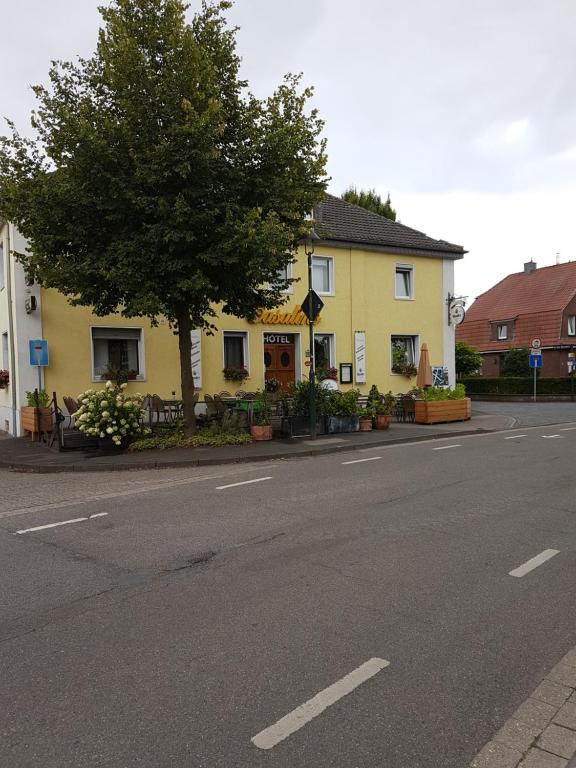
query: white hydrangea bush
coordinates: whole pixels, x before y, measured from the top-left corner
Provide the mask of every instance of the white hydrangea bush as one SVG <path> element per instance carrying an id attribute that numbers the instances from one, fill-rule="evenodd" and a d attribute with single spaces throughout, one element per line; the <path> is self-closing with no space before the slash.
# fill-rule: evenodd
<path id="1" fill-rule="evenodd" d="M 128 394 L 124 392 L 127 384 L 116 385 L 108 381 L 104 390 L 87 390 L 78 396 L 80 406 L 75 415 L 75 426 L 88 437 L 99 438 L 110 437 L 115 444 L 119 446 L 129 437 L 145 435 L 151 432 L 150 427 L 146 427 L 141 423 L 144 415 L 142 408 L 143 397 L 140 393 Z"/>

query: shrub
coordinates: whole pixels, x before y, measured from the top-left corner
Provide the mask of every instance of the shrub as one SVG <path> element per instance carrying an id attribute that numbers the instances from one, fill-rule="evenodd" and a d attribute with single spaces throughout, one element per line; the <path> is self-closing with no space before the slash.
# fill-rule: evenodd
<path id="1" fill-rule="evenodd" d="M 459 377 L 473 374 L 481 368 L 483 359 L 482 355 L 473 347 L 462 341 L 458 341 L 455 345 L 455 361 L 456 373 Z"/>
<path id="2" fill-rule="evenodd" d="M 130 452 L 139 452 L 152 449 L 157 449 L 164 450 L 174 448 L 187 448 L 230 445 L 241 445 L 251 443 L 251 438 L 249 434 L 245 432 L 237 433 L 230 433 L 222 432 L 218 433 L 211 429 L 206 429 L 201 431 L 190 437 L 185 437 L 181 434 L 173 434 L 165 436 L 158 436 L 142 438 L 132 442 L 127 450 Z"/>
<path id="3" fill-rule="evenodd" d="M 336 392 L 329 392 L 329 397 L 326 406 L 325 415 L 343 417 L 356 416 L 360 414 L 359 400 L 360 392 L 356 389 L 351 389 L 344 393 Z"/>
<path id="4" fill-rule="evenodd" d="M 285 415 L 306 416 L 310 416 L 310 384 L 309 380 L 303 380 L 293 384 L 290 390 L 292 398 L 291 402 L 287 398 L 283 398 L 282 404 Z M 330 397 L 333 393 L 323 387 L 315 385 L 315 403 L 317 415 L 326 414 L 329 406 Z"/>
<path id="5" fill-rule="evenodd" d="M 42 408 L 47 407 L 50 401 L 48 393 L 43 389 L 39 390 L 27 391 L 26 392 L 27 405 L 31 407 Z"/>
<path id="6" fill-rule="evenodd" d="M 512 348 L 505 353 L 502 360 L 500 371 L 501 377 L 515 377 L 528 376 L 530 372 L 529 360 L 530 352 L 528 348 Z"/>
<path id="7" fill-rule="evenodd" d="M 525 377 L 474 377 L 464 380 L 468 394 L 519 395 L 532 395 L 534 384 L 532 375 Z M 542 378 L 538 377 L 537 392 L 542 395 L 571 395 L 571 383 L 570 378 Z"/>
<path id="8" fill-rule="evenodd" d="M 466 398 L 466 389 L 463 383 L 457 383 L 454 389 L 447 387 L 428 387 L 419 391 L 418 396 L 420 399 L 428 402 L 435 401 L 458 400 Z"/>
<path id="9" fill-rule="evenodd" d="M 142 408 L 142 398 L 141 394 L 128 395 L 124 394 L 125 383 L 118 386 L 108 381 L 104 390 L 95 391 L 91 389 L 77 396 L 80 406 L 75 415 L 75 422 L 79 430 L 89 437 L 100 438 L 110 437 L 116 445 L 120 445 L 125 438 L 142 435 L 150 433 L 150 429 L 143 426 L 141 422 L 144 415 Z"/>

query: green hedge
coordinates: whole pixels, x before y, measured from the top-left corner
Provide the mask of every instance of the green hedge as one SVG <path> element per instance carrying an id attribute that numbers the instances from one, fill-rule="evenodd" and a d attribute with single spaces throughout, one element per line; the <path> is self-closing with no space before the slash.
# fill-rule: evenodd
<path id="1" fill-rule="evenodd" d="M 459 381 L 465 385 L 467 394 L 532 395 L 534 386 L 533 377 L 487 377 L 480 376 L 463 378 Z M 537 393 L 541 395 L 570 395 L 572 391 L 570 378 L 538 378 L 537 385 Z"/>

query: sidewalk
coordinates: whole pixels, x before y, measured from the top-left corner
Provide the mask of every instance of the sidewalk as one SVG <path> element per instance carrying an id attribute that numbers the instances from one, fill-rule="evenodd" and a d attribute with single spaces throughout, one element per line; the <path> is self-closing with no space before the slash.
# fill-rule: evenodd
<path id="1" fill-rule="evenodd" d="M 77 451 L 59 452 L 25 438 L 0 440 L 0 469 L 39 473 L 62 472 L 113 471 L 211 465 L 263 461 L 321 455 L 458 435 L 496 431 L 512 427 L 514 420 L 507 416 L 491 415 L 474 415 L 470 421 L 447 424 L 421 425 L 406 423 L 392 423 L 389 430 L 321 436 L 314 440 L 303 438 L 253 443 L 249 445 L 160 450 L 114 455 L 103 455 L 95 451 Z"/>

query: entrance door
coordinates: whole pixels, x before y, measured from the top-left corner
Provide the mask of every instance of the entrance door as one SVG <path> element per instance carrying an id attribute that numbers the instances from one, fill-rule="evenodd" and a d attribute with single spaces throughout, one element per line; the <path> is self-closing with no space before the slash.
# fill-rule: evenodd
<path id="1" fill-rule="evenodd" d="M 295 382 L 295 344 L 293 338 L 289 335 L 279 335 L 269 334 L 264 337 L 265 342 L 264 346 L 265 380 L 276 379 L 280 382 L 281 389 L 287 391 L 291 384 Z"/>

